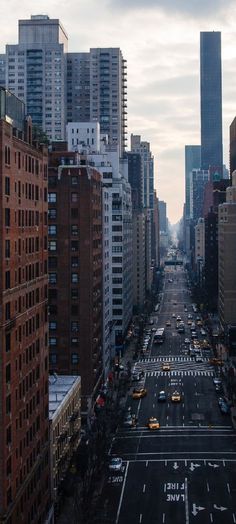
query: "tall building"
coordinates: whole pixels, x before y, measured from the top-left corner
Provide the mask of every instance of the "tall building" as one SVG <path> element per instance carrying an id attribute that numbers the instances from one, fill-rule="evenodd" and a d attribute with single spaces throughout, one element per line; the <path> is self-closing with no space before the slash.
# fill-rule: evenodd
<path id="1" fill-rule="evenodd" d="M 168 229 L 167 224 L 167 219 L 166 206 L 166 202 L 159 200 L 158 199 L 159 217 L 159 223 L 160 231 L 167 233 Z"/>
<path id="2" fill-rule="evenodd" d="M 31 115 L 33 124 L 39 126 L 47 135 L 50 140 L 59 140 L 64 139 L 65 135 L 66 117 L 66 82 L 67 66 L 66 62 L 67 52 L 67 36 L 63 27 L 58 19 L 51 19 L 45 15 L 32 15 L 30 20 L 19 20 L 19 40 L 17 45 L 6 45 L 6 87 L 10 89 L 15 95 L 25 102 L 27 109 L 27 113 Z"/>
<path id="3" fill-rule="evenodd" d="M 221 32 L 200 32 L 200 71 L 201 93 L 201 168 L 204 170 L 209 170 L 212 175 L 216 172 L 222 174 L 223 159 L 222 144 L 222 83 L 221 60 Z"/>
<path id="4" fill-rule="evenodd" d="M 124 153 L 126 144 L 127 112 L 127 86 L 126 61 L 123 57 L 121 50 L 118 48 L 92 48 L 90 51 L 90 120 L 96 120 L 100 123 L 101 133 L 108 135 L 108 141 L 110 146 L 118 146 L 120 157 Z"/>
<path id="5" fill-rule="evenodd" d="M 6 83 L 6 58 L 5 54 L 0 54 L 0 86 L 5 87 Z"/>
<path id="6" fill-rule="evenodd" d="M 102 360 L 102 195 L 101 176 L 95 168 L 85 165 L 79 165 L 77 153 L 58 150 L 55 142 L 49 160 L 49 183 L 48 200 L 49 204 L 48 235 L 49 265 L 49 328 L 50 370 L 62 374 L 81 375 L 82 406 L 83 412 L 88 412 L 94 403 L 101 383 L 103 371 Z"/>
<path id="7" fill-rule="evenodd" d="M 223 328 L 228 324 L 236 324 L 236 274 L 235 270 L 236 264 L 236 171 L 232 175 L 232 187 L 228 187 L 226 190 L 226 202 L 219 205 L 218 227 L 219 265 L 219 312 L 220 322 Z"/>
<path id="8" fill-rule="evenodd" d="M 210 174 L 208 170 L 194 169 L 191 174 L 190 181 L 190 217 L 193 221 L 194 225 L 198 224 L 197 223 L 199 218 L 203 217 L 203 210 L 204 196 L 205 188 L 210 178 Z"/>
<path id="9" fill-rule="evenodd" d="M 47 148 L 36 148 L 32 143 L 32 123 L 30 117 L 25 120 L 25 110 L 23 102 L 7 91 L 0 87 L 0 197 L 1 217 L 0 240 L 1 263 L 0 268 L 0 342 L 1 352 L 0 375 L 1 406 L 0 413 L 0 522 L 25 524 L 49 521 L 50 503 L 49 441 L 48 395 L 48 347 L 47 292 L 48 279 L 47 268 Z"/>
<path id="10" fill-rule="evenodd" d="M 67 122 L 90 122 L 90 52 L 85 52 L 83 53 L 68 53 L 67 58 Z"/>
<path id="11" fill-rule="evenodd" d="M 230 126 L 230 148 L 229 152 L 230 162 L 230 178 L 232 178 L 232 174 L 236 169 L 236 117 L 235 117 Z"/>
<path id="12" fill-rule="evenodd" d="M 186 206 L 185 211 L 185 215 L 187 219 L 190 217 L 190 182 L 191 174 L 193 169 L 199 169 L 201 165 L 201 146 L 199 145 L 186 145 L 185 148 L 185 202 Z"/>

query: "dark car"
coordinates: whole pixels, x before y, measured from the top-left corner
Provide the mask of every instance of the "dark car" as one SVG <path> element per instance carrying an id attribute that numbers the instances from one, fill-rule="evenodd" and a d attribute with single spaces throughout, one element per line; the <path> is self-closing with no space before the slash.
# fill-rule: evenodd
<path id="1" fill-rule="evenodd" d="M 158 402 L 165 402 L 167 397 L 166 396 L 166 395 L 165 391 L 160 391 L 158 395 L 158 399 L 157 397 Z"/>

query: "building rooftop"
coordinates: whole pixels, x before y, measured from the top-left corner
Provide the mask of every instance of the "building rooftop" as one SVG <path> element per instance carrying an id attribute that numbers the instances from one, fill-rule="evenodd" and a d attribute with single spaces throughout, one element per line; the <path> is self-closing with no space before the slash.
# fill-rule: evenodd
<path id="1" fill-rule="evenodd" d="M 81 380 L 80 376 L 74 376 L 60 375 L 54 374 L 49 376 L 49 419 L 53 418 L 58 408 L 60 408 L 66 398 L 70 393 L 73 386 L 80 384 Z"/>

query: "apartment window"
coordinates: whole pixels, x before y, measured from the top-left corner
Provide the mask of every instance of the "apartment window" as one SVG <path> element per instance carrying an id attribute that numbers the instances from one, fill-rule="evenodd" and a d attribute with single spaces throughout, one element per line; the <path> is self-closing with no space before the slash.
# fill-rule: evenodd
<path id="1" fill-rule="evenodd" d="M 57 226 L 55 225 L 49 225 L 48 228 L 48 234 L 51 236 L 56 236 L 57 234 Z"/>
<path id="2" fill-rule="evenodd" d="M 5 208 L 5 225 L 6 227 L 10 227 L 10 208 Z"/>
<path id="3" fill-rule="evenodd" d="M 6 398 L 6 413 L 7 415 L 11 413 L 11 395 L 8 395 Z"/>
<path id="4" fill-rule="evenodd" d="M 74 208 L 71 208 L 71 218 L 73 219 L 77 219 L 78 217 L 78 207 Z"/>
<path id="5" fill-rule="evenodd" d="M 50 252 L 58 250 L 57 249 L 57 241 L 55 240 L 49 240 L 48 245 L 48 249 Z"/>
<path id="6" fill-rule="evenodd" d="M 57 344 L 57 338 L 55 337 L 49 337 L 49 343 L 50 347 L 55 347 Z"/>
<path id="7" fill-rule="evenodd" d="M 74 346 L 78 346 L 79 342 L 79 338 L 77 337 L 72 337 L 71 340 L 71 345 Z"/>
<path id="8" fill-rule="evenodd" d="M 55 321 L 50 321 L 49 324 L 49 330 L 55 331 L 56 329 L 57 331 L 57 322 Z"/>
<path id="9" fill-rule="evenodd" d="M 56 284 L 57 282 L 57 273 L 55 272 L 51 273 L 49 273 L 49 284 Z"/>
<path id="10" fill-rule="evenodd" d="M 57 194 L 54 192 L 48 192 L 48 203 L 56 203 L 57 201 Z"/>
<path id="11" fill-rule="evenodd" d="M 71 276 L 71 283 L 73 284 L 77 284 L 79 281 L 78 277 L 78 273 L 72 273 Z"/>
<path id="12" fill-rule="evenodd" d="M 11 335 L 10 333 L 6 333 L 5 336 L 5 348 L 6 352 L 9 352 L 11 349 Z"/>
<path id="13" fill-rule="evenodd" d="M 79 325 L 78 321 L 72 321 L 71 324 L 71 331 L 74 332 L 78 332 L 79 330 Z"/>
<path id="14" fill-rule="evenodd" d="M 10 196 L 10 179 L 9 177 L 5 177 L 5 195 Z"/>
<path id="15" fill-rule="evenodd" d="M 10 240 L 5 240 L 5 258 L 10 258 Z"/>
<path id="16" fill-rule="evenodd" d="M 74 364 L 75 365 L 79 363 L 79 357 L 77 353 L 72 353 L 71 358 L 71 364 Z"/>
<path id="17" fill-rule="evenodd" d="M 9 270 L 5 272 L 5 289 L 9 289 L 11 287 L 10 278 L 10 272 Z"/>
<path id="18" fill-rule="evenodd" d="M 7 382 L 8 384 L 11 380 L 11 364 L 9 364 L 11 363 L 7 364 L 5 371 L 6 384 Z"/>
<path id="19" fill-rule="evenodd" d="M 48 259 L 49 270 L 50 269 L 56 269 L 57 267 L 57 257 L 51 256 Z"/>
<path id="20" fill-rule="evenodd" d="M 10 302 L 7 302 L 5 305 L 5 319 L 6 321 L 10 319 L 10 313 L 11 311 Z"/>
<path id="21" fill-rule="evenodd" d="M 52 219 L 55 220 L 57 216 L 57 209 L 55 208 L 50 208 L 48 211 L 48 217 L 51 221 Z"/>
<path id="22" fill-rule="evenodd" d="M 71 185 L 76 186 L 78 185 L 78 176 L 72 176 L 71 179 Z"/>
<path id="23" fill-rule="evenodd" d="M 73 268 L 77 268 L 79 265 L 79 257 L 77 256 L 73 256 L 71 259 L 71 267 Z"/>
<path id="24" fill-rule="evenodd" d="M 72 288 L 71 291 L 71 299 L 74 300 L 78 300 L 79 296 L 79 293 L 78 288 Z"/>
<path id="25" fill-rule="evenodd" d="M 77 203 L 78 201 L 78 193 L 76 192 L 72 192 L 71 195 L 71 202 L 73 203 Z"/>
<path id="26" fill-rule="evenodd" d="M 55 365 L 57 364 L 57 354 L 55 353 L 50 353 L 49 357 L 50 361 L 50 364 Z"/>
<path id="27" fill-rule="evenodd" d="M 76 223 L 75 225 L 71 225 L 71 232 L 72 236 L 78 236 L 78 230 L 79 232 L 78 227 L 78 226 Z"/>

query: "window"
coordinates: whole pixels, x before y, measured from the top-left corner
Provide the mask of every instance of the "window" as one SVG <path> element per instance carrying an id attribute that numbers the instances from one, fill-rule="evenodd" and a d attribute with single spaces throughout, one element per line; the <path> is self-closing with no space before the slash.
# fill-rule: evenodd
<path id="1" fill-rule="evenodd" d="M 78 185 L 78 176 L 72 176 L 71 179 L 71 185 L 76 186 L 74 185 Z"/>
<path id="2" fill-rule="evenodd" d="M 10 319 L 10 314 L 11 310 L 10 306 L 10 302 L 7 302 L 5 305 L 5 319 L 6 321 Z"/>
<path id="3" fill-rule="evenodd" d="M 48 195 L 48 203 L 56 203 L 57 199 L 57 194 L 54 192 L 49 192 Z"/>
<path id="4" fill-rule="evenodd" d="M 7 415 L 11 413 L 11 395 L 8 395 L 6 398 L 6 413 Z"/>
<path id="5" fill-rule="evenodd" d="M 5 272 L 5 289 L 9 289 L 11 287 L 10 278 L 10 272 L 9 270 Z"/>
<path id="6" fill-rule="evenodd" d="M 48 228 L 48 233 L 50 236 L 54 236 L 57 235 L 57 226 L 55 225 L 49 225 Z"/>
<path id="7" fill-rule="evenodd" d="M 50 256 L 48 259 L 49 270 L 50 269 L 56 269 L 57 267 L 57 257 Z"/>
<path id="8" fill-rule="evenodd" d="M 50 361 L 50 364 L 54 365 L 57 364 L 57 354 L 55 353 L 50 353 L 49 357 Z"/>
<path id="9" fill-rule="evenodd" d="M 49 219 L 56 219 L 57 215 L 57 210 L 56 208 L 52 208 L 48 210 L 48 215 Z"/>
<path id="10" fill-rule="evenodd" d="M 78 300 L 79 296 L 79 293 L 78 288 L 72 288 L 71 291 L 71 299 L 74 300 Z"/>
<path id="11" fill-rule="evenodd" d="M 71 241 L 71 251 L 73 252 L 78 251 L 79 247 L 79 245 L 78 241 Z"/>
<path id="12" fill-rule="evenodd" d="M 78 256 L 73 256 L 71 259 L 71 267 L 73 268 L 77 268 L 79 265 L 79 260 Z"/>
<path id="13" fill-rule="evenodd" d="M 5 372 L 6 370 L 6 383 L 9 383 L 11 380 L 11 364 L 9 364 L 11 363 L 7 364 L 6 368 Z"/>
<path id="14" fill-rule="evenodd" d="M 71 331 L 74 332 L 78 332 L 79 330 L 79 325 L 78 321 L 72 321 L 71 324 Z"/>
<path id="15" fill-rule="evenodd" d="M 71 345 L 74 346 L 78 346 L 79 342 L 79 338 L 77 337 L 72 337 L 71 340 Z"/>
<path id="16" fill-rule="evenodd" d="M 49 324 L 49 330 L 57 330 L 57 322 L 55 321 L 50 321 Z"/>
<path id="17" fill-rule="evenodd" d="M 50 347 L 55 347 L 57 344 L 57 338 L 55 337 L 49 337 L 49 343 Z"/>
<path id="18" fill-rule="evenodd" d="M 78 201 L 78 193 L 74 192 L 72 192 L 71 195 L 71 202 L 73 203 L 77 203 Z"/>
<path id="19" fill-rule="evenodd" d="M 79 362 L 79 357 L 77 353 L 72 353 L 71 358 L 71 364 L 78 364 Z"/>
<path id="20" fill-rule="evenodd" d="M 77 284 L 79 280 L 78 277 L 78 273 L 72 273 L 71 276 L 71 283 L 73 284 Z"/>
<path id="21" fill-rule="evenodd" d="M 5 208 L 5 225 L 6 227 L 10 227 L 10 208 Z"/>
<path id="22" fill-rule="evenodd" d="M 49 284 L 56 284 L 57 282 L 57 273 L 53 272 L 55 273 L 49 273 Z"/>
<path id="23" fill-rule="evenodd" d="M 56 251 L 57 249 L 57 241 L 55 240 L 49 240 L 48 245 L 48 250 L 51 251 Z"/>
<path id="24" fill-rule="evenodd" d="M 72 236 L 78 236 L 78 226 L 76 223 L 75 225 L 71 225 L 71 232 Z"/>
<path id="25" fill-rule="evenodd" d="M 11 196 L 10 195 L 10 179 L 9 177 L 5 177 L 5 195 Z"/>
<path id="26" fill-rule="evenodd" d="M 78 218 L 78 207 L 74 208 L 71 208 L 71 218 L 74 219 Z"/>
<path id="27" fill-rule="evenodd" d="M 5 258 L 10 258 L 10 240 L 5 240 Z"/>
<path id="28" fill-rule="evenodd" d="M 9 352 L 11 349 L 11 335 L 10 333 L 6 333 L 5 336 L 5 348 L 6 352 Z"/>

